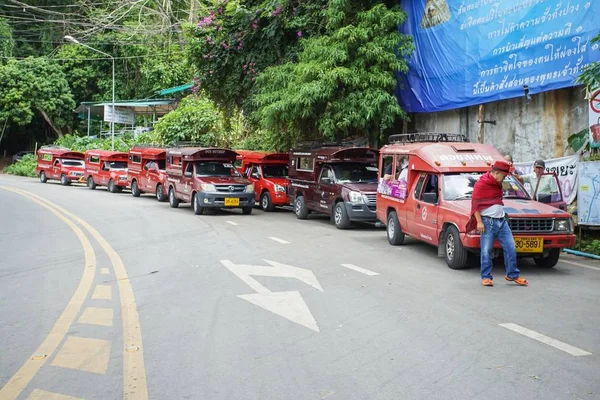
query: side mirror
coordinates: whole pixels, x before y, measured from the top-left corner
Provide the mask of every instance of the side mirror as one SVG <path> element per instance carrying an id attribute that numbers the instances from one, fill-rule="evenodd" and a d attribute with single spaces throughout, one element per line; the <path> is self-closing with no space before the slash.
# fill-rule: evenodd
<path id="1" fill-rule="evenodd" d="M 433 204 L 437 203 L 437 193 L 423 193 L 423 196 L 422 201 L 428 203 Z"/>
<path id="2" fill-rule="evenodd" d="M 252 178 L 256 179 L 260 179 L 260 177 L 258 173 L 252 173 Z"/>
<path id="3" fill-rule="evenodd" d="M 185 177 L 190 177 L 190 179 L 193 175 L 192 172 L 190 172 L 186 171 L 184 174 Z"/>

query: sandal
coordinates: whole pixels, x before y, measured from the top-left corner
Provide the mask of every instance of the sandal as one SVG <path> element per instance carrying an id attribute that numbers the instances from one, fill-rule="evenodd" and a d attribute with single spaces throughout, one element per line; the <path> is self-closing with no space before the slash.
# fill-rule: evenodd
<path id="1" fill-rule="evenodd" d="M 514 282 L 521 286 L 528 286 L 528 281 L 525 279 L 521 277 L 514 278 L 510 278 L 507 276 L 505 276 L 505 280 Z"/>
<path id="2" fill-rule="evenodd" d="M 485 286 L 491 286 L 489 287 L 493 286 L 493 281 L 490 279 L 483 279 L 482 281 L 482 285 Z"/>

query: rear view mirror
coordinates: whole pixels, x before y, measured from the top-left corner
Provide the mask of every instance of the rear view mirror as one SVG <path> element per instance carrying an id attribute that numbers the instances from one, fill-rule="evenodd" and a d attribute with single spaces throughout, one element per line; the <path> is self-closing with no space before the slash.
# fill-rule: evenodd
<path id="1" fill-rule="evenodd" d="M 186 177 L 192 177 L 192 172 L 185 172 L 184 175 Z"/>

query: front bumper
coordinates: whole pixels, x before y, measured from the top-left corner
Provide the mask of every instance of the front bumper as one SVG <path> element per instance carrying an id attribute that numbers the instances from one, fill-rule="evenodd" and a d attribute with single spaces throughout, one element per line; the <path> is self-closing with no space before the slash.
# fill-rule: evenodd
<path id="1" fill-rule="evenodd" d="M 275 192 L 275 194 L 271 196 L 271 200 L 274 206 L 286 206 L 291 204 L 291 200 L 289 196 L 284 192 Z"/>
<path id="2" fill-rule="evenodd" d="M 79 176 L 66 175 L 67 179 L 71 182 L 86 183 L 86 180 L 84 176 L 83 175 Z"/>
<path id="3" fill-rule="evenodd" d="M 533 233 L 528 235 L 518 234 L 512 236 L 516 238 L 539 237 L 543 237 L 543 248 L 544 250 L 556 248 L 569 248 L 574 246 L 576 237 L 574 234 L 537 234 Z M 463 246 L 471 250 L 478 252 L 480 248 L 480 235 L 462 234 L 461 235 Z M 541 253 L 518 253 L 519 256 L 537 256 Z M 497 239 L 494 244 L 494 249 L 502 249 Z"/>
<path id="4" fill-rule="evenodd" d="M 117 187 L 121 187 L 125 188 L 129 186 L 129 182 L 126 180 L 114 180 L 115 184 Z"/>
<path id="5" fill-rule="evenodd" d="M 356 221 L 377 222 L 378 220 L 376 214 L 376 207 L 368 205 L 365 203 L 358 203 L 344 202 L 348 216 L 351 221 Z"/>
<path id="6" fill-rule="evenodd" d="M 199 197 L 200 203 L 202 207 L 213 208 L 239 208 L 254 207 L 255 203 L 255 196 L 254 192 L 250 193 L 245 192 L 241 193 L 206 192 L 204 191 L 200 191 L 195 195 Z M 225 198 L 230 199 L 239 198 L 239 206 L 225 206 Z"/>

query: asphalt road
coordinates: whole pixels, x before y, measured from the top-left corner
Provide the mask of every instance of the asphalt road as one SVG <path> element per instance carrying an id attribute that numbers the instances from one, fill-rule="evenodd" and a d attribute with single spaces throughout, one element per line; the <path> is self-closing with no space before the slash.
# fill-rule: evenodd
<path id="1" fill-rule="evenodd" d="M 175 210 L 147 195 L 135 199 L 127 192 L 119 194 L 77 186 L 68 186 L 0 175 L 0 399 L 261 399 L 395 400 L 400 399 L 600 399 L 600 263 L 566 255 L 555 269 L 542 270 L 526 259 L 518 264 L 530 284 L 527 288 L 504 282 L 502 265 L 495 267 L 495 287 L 481 287 L 477 268 L 451 271 L 432 247 L 410 240 L 399 248 L 388 245 L 384 230 L 367 225 L 341 232 L 322 216 L 299 222 L 290 211 L 264 213 L 257 209 L 248 217 L 235 210 L 197 217 L 186 204 Z"/>

